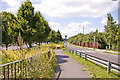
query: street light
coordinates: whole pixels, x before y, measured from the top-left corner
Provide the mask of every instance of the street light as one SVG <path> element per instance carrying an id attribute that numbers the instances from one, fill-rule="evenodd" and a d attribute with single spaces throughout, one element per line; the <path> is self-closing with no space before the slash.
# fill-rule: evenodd
<path id="1" fill-rule="evenodd" d="M 96 39 L 94 35 L 94 51 L 95 49 L 95 39 Z"/>
<path id="2" fill-rule="evenodd" d="M 67 47 L 67 35 L 65 35 L 64 46 Z"/>
<path id="3" fill-rule="evenodd" d="M 84 47 L 84 25 L 83 27 L 83 49 Z M 79 27 L 82 27 L 80 24 Z"/>

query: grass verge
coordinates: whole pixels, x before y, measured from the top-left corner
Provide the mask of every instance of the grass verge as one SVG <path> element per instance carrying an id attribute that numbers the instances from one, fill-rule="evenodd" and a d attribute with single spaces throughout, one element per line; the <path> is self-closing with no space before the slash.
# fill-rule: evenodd
<path id="1" fill-rule="evenodd" d="M 92 48 L 84 47 L 84 49 L 89 50 L 95 51 L 94 50 L 93 48 Z M 68 44 L 75 47 L 83 48 L 83 46 L 76 46 L 78 45 Z"/>
<path id="2" fill-rule="evenodd" d="M 119 78 L 120 80 L 120 74 L 117 73 L 113 71 L 110 72 L 112 73 L 107 74 L 107 68 L 97 64 L 90 61 L 89 60 L 85 61 L 84 58 L 81 58 L 77 55 L 70 53 L 66 51 L 63 51 L 63 52 L 75 60 L 80 64 L 84 66 L 85 68 L 85 70 L 89 71 L 89 74 L 92 75 L 92 78 Z"/>

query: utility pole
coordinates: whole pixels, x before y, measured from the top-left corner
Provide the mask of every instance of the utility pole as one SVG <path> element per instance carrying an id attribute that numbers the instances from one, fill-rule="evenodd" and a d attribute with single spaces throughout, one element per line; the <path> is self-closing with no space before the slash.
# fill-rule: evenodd
<path id="1" fill-rule="evenodd" d="M 84 47 L 84 25 L 83 27 L 83 49 Z M 81 27 L 81 25 L 78 26 Z"/>
<path id="2" fill-rule="evenodd" d="M 94 37 L 94 51 L 95 49 L 95 35 Z"/>
<path id="3" fill-rule="evenodd" d="M 64 46 L 67 47 L 67 35 L 65 35 Z"/>

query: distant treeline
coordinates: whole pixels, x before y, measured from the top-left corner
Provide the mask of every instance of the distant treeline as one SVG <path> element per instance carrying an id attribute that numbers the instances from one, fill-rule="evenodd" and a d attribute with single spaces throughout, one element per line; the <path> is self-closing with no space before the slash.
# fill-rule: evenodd
<path id="1" fill-rule="evenodd" d="M 115 22 L 111 14 L 109 12 L 107 15 L 107 25 L 104 25 L 104 32 L 98 32 L 98 30 L 94 31 L 96 32 L 91 32 L 88 34 L 84 34 L 84 42 L 94 42 L 94 35 L 96 39 L 96 42 L 98 42 L 98 48 L 105 49 L 107 45 L 108 47 L 108 49 L 119 51 L 120 51 L 120 28 L 118 24 L 116 24 L 116 20 Z M 69 43 L 74 44 L 77 42 L 83 42 L 83 34 L 81 33 L 79 34 L 78 34 L 69 38 L 68 41 Z"/>
<path id="2" fill-rule="evenodd" d="M 0 14 L 0 18 L 2 19 L 1 23 L 2 21 L 2 26 L 1 25 L 0 27 L 2 27 L 2 40 L 2 44 L 5 44 L 7 48 L 8 46 L 8 44 L 14 43 L 18 42 L 17 43 L 19 42 L 17 41 L 19 33 L 20 33 L 23 39 L 23 43 L 24 42 L 30 46 L 31 48 L 31 44 L 34 42 L 38 43 L 43 42 L 48 42 L 46 41 L 53 42 L 57 42 L 63 39 L 62 38 L 62 37 L 59 30 L 56 33 L 53 29 L 52 31 L 48 23 L 43 17 L 40 12 L 41 11 L 34 12 L 34 7 L 33 7 L 31 2 L 28 0 L 26 0 L 19 8 L 18 13 L 17 11 L 17 16 L 16 16 L 13 14 L 9 12 L 4 11 L 1 13 Z"/>

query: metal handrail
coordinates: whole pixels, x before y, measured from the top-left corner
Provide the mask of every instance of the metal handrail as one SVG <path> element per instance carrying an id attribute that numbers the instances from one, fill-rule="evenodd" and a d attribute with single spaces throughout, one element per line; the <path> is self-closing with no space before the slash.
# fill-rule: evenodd
<path id="1" fill-rule="evenodd" d="M 86 54 L 86 53 L 74 50 L 63 50 L 66 51 L 71 52 L 77 54 L 75 55 L 79 54 L 81 59 L 81 55 L 84 59 L 85 57 L 85 61 L 88 60 L 93 61 L 98 64 L 103 65 L 101 66 L 107 67 L 107 69 L 108 75 L 110 73 L 111 69 L 118 72 L 120 71 L 120 64 L 113 62 L 103 59 L 102 59 L 98 57 L 96 57 L 92 55 Z M 84 54 L 84 55 L 83 56 L 83 54 Z M 114 65 L 114 66 L 113 67 L 113 65 Z M 115 67 L 116 66 L 118 67 Z"/>
<path id="2" fill-rule="evenodd" d="M 10 73 L 10 69 L 11 69 L 12 78 L 15 78 L 16 79 L 17 74 L 16 74 L 17 72 L 16 71 L 18 70 L 18 72 L 21 71 L 22 74 L 22 71 L 25 72 L 24 70 L 22 70 L 22 67 L 23 69 L 25 68 L 26 69 L 26 63 L 24 63 L 25 60 L 28 60 L 26 62 L 28 62 L 31 67 L 31 64 L 32 64 L 32 59 L 34 57 L 42 55 L 42 54 L 45 54 L 48 53 L 48 58 L 50 58 L 50 50 L 48 50 L 47 52 L 43 52 L 44 53 L 36 54 L 36 55 L 26 58 L 19 60 L 4 64 L 3 65 L 0 65 L 0 68 L 4 68 L 2 69 L 3 71 L 2 75 L 4 75 L 3 79 L 4 78 L 4 80 L 5 80 L 6 77 L 7 76 L 8 80 L 9 80 L 10 74 L 9 73 Z M 6 70 L 5 68 L 7 68 L 7 75 L 6 75 L 6 72 L 5 72 Z M 14 75 L 15 77 L 13 77 L 13 72 L 14 72 Z M 18 65 L 15 64 L 20 63 Z M 29 59 L 30 59 L 30 62 L 29 62 Z M 13 68 L 13 65 L 14 65 L 14 68 Z M 10 66 L 12 66 L 10 67 Z M 23 63 L 22 62 L 23 62 Z M 21 65 L 22 64 L 22 65 Z M 25 76 L 26 76 L 26 75 Z"/>

